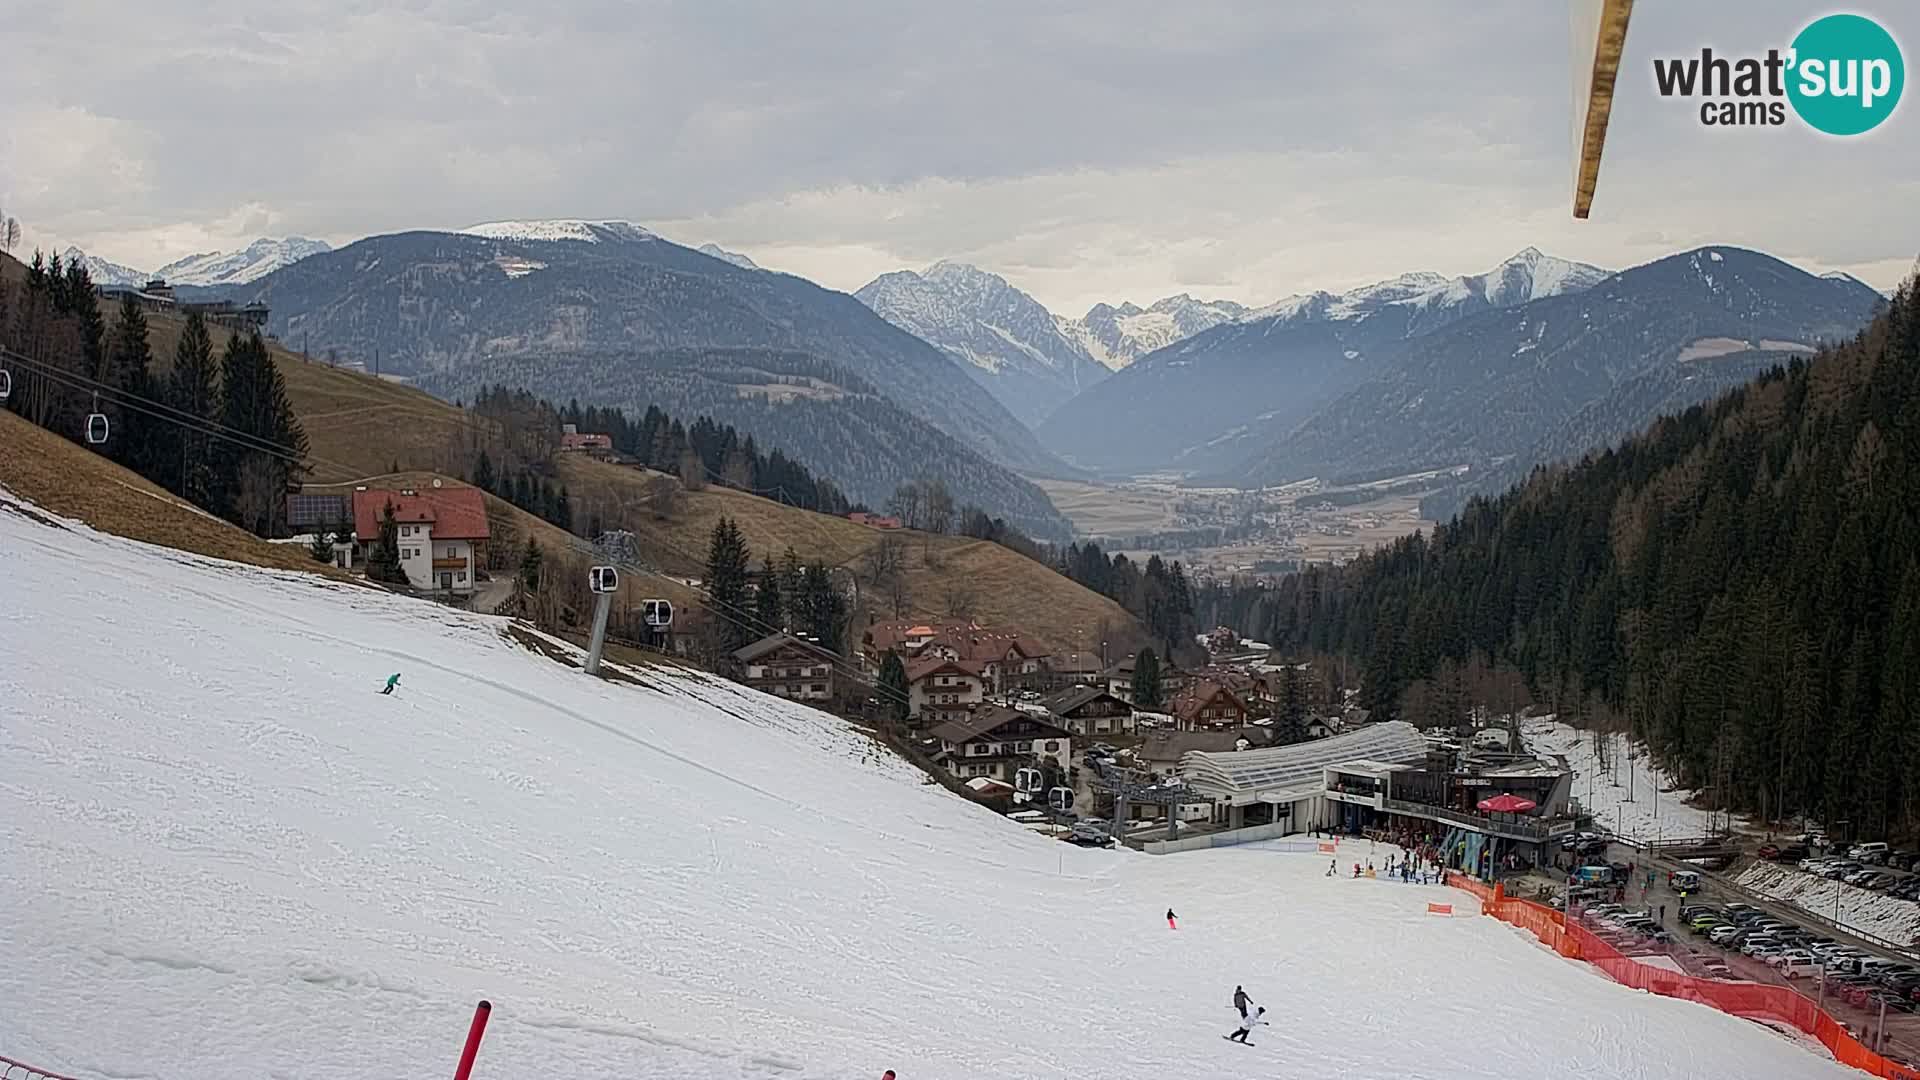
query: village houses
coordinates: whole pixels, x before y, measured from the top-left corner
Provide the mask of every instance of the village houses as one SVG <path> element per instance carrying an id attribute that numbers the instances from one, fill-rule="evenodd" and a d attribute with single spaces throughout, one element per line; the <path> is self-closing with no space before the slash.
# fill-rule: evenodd
<path id="1" fill-rule="evenodd" d="M 763 638 L 736 651 L 732 656 L 743 668 L 742 681 L 749 686 L 773 695 L 800 702 L 823 705 L 835 699 L 837 655 L 819 645 L 785 633 L 776 633 Z"/>
<path id="2" fill-rule="evenodd" d="M 1071 733 L 1029 713 L 1005 707 L 985 706 L 942 723 L 929 733 L 939 744 L 939 760 L 956 777 L 969 779 L 981 777 L 1010 782 L 1019 768 L 1032 764 L 1036 758 L 1050 758 L 1063 773 L 1071 766 Z"/>
<path id="3" fill-rule="evenodd" d="M 465 595 L 473 592 L 480 563 L 475 547 L 483 548 L 490 536 L 484 501 L 479 489 L 468 487 L 388 489 L 357 487 L 352 498 L 356 561 L 364 563 L 369 551 L 379 542 L 381 525 L 388 507 L 392 507 L 400 564 L 413 588 L 423 591 Z"/>
<path id="4" fill-rule="evenodd" d="M 1247 706 L 1233 691 L 1214 678 L 1208 677 L 1197 680 L 1173 699 L 1172 710 L 1178 729 L 1183 731 L 1224 730 L 1246 726 L 1251 717 Z"/>
<path id="5" fill-rule="evenodd" d="M 869 673 L 877 673 L 888 651 L 898 652 L 908 664 L 910 677 L 917 666 L 936 659 L 959 664 L 982 680 L 984 693 L 996 695 L 1039 686 L 1046 679 L 1048 652 L 1044 647 L 1016 633 L 989 629 L 967 620 L 895 620 L 874 623 L 866 629 L 861 642 L 861 659 Z"/>
<path id="6" fill-rule="evenodd" d="M 908 720 L 925 725 L 939 724 L 961 717 L 986 699 L 987 684 L 977 665 L 933 656 L 908 662 L 906 666 L 909 694 Z"/>
<path id="7" fill-rule="evenodd" d="M 1045 708 L 1062 726 L 1076 736 L 1083 737 L 1133 734 L 1135 727 L 1132 707 L 1100 687 L 1078 686 L 1060 691 L 1044 700 Z"/>

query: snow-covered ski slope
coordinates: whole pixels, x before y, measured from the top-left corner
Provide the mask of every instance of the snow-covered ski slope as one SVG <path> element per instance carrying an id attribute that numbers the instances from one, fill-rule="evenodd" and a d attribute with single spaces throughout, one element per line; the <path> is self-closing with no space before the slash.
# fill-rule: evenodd
<path id="1" fill-rule="evenodd" d="M 501 621 L 291 575 L 225 564 L 29 519 L 0 491 L 0 1053 L 80 1076 L 198 1080 L 439 1076 L 451 1071 L 475 999 L 496 1004 L 475 1077 L 872 1079 L 893 1067 L 902 1079 L 1135 1077 L 1449 1078 L 1559 1075 L 1652 1078 L 1856 1076 L 1754 1026 L 1694 1005 L 1626 991 L 1491 919 L 1424 915 L 1428 899 L 1474 906 L 1455 891 L 1325 876 L 1321 857 L 1247 848 L 1164 857 L 1079 850 L 1035 835 L 943 793 L 827 717 L 723 684 L 652 675 L 653 688 L 598 681 L 510 644 Z M 1252 1048 L 1225 1045 L 1236 982 L 1271 1011 Z M 375 693 L 391 671 L 404 676 L 395 697 Z"/>

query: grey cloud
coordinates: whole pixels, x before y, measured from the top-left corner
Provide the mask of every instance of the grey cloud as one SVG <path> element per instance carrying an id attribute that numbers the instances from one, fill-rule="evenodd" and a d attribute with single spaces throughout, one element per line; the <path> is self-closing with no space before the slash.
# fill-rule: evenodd
<path id="1" fill-rule="evenodd" d="M 465 3 L 452 0 L 244 5 L 178 0 L 161 19 L 130 19 L 120 3 L 73 1 L 9 15 L 10 65 L 0 69 L 0 198 L 35 230 L 125 261 L 151 263 L 268 229 L 346 240 L 367 233 L 523 216 L 635 217 L 693 241 L 712 240 L 845 288 L 870 271 L 958 256 L 994 266 L 1063 306 L 1116 290 L 1142 298 L 1191 287 L 1259 302 L 1303 288 L 1351 285 L 1415 266 L 1471 272 L 1527 244 L 1613 265 L 1698 238 L 1815 253 L 1844 265 L 1895 260 L 1902 234 L 1883 225 L 1895 186 L 1918 174 L 1911 135 L 1839 145 L 1792 131 L 1705 133 L 1687 110 L 1652 95 L 1648 59 L 1700 47 L 1765 48 L 1806 19 L 1798 4 L 1640 5 L 1593 223 L 1567 221 L 1570 117 L 1566 12 L 1540 3 L 1323 5 L 985 0 L 971 4 L 704 2 Z M 1867 196 L 1822 202 L 1838 170 Z"/>

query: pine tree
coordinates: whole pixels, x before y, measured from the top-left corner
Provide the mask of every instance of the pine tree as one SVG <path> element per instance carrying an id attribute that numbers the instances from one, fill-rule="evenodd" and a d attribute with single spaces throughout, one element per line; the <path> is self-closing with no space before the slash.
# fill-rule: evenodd
<path id="1" fill-rule="evenodd" d="M 309 545 L 309 555 L 318 563 L 331 563 L 333 559 L 332 544 L 332 539 L 329 533 L 324 529 L 317 529 L 313 535 Z"/>
<path id="2" fill-rule="evenodd" d="M 883 659 L 877 683 L 878 696 L 887 713 L 896 724 L 903 723 L 907 720 L 910 709 L 909 688 L 904 662 L 896 650 L 889 649 Z"/>
<path id="3" fill-rule="evenodd" d="M 202 429 L 220 413 L 217 377 L 211 341 L 201 314 L 190 313 L 175 352 L 173 369 L 168 378 L 166 400 L 172 408 L 202 423 L 177 429 L 178 445 L 172 448 L 174 463 L 166 486 L 185 499 L 212 512 L 220 512 L 228 497 L 227 492 L 215 489 L 216 474 L 211 457 L 212 438 Z"/>
<path id="4" fill-rule="evenodd" d="M 259 333 L 230 338 L 223 362 L 223 390 L 220 422 L 233 431 L 243 434 L 254 449 L 239 444 L 216 460 L 223 462 L 222 486 L 228 497 L 222 511 L 225 517 L 260 535 L 274 535 L 284 530 L 286 494 L 307 453 L 307 438 L 292 408 L 283 378 Z"/>
<path id="5" fill-rule="evenodd" d="M 368 552 L 366 560 L 366 575 L 369 580 L 399 585 L 410 584 L 399 555 L 398 532 L 394 506 L 390 502 L 384 505 L 378 529 L 378 537 Z"/>
<path id="6" fill-rule="evenodd" d="M 123 298 L 107 345 L 107 362 L 102 382 L 116 392 L 113 397 L 127 400 L 151 397 L 151 357 L 145 312 L 130 294 Z M 107 453 L 115 461 L 150 479 L 160 479 L 159 458 L 163 451 L 155 436 L 173 427 L 147 413 L 131 411 L 109 404 L 103 399 L 100 409 L 109 416 L 113 436 Z"/>
<path id="7" fill-rule="evenodd" d="M 1135 659 L 1131 683 L 1131 690 L 1134 705 L 1144 710 L 1156 710 L 1162 705 L 1163 699 L 1162 679 L 1158 657 L 1152 649 L 1142 649 Z"/>
<path id="8" fill-rule="evenodd" d="M 519 584 L 529 593 L 538 591 L 544 558 L 542 550 L 537 542 L 530 541 L 518 572 Z"/>
<path id="9" fill-rule="evenodd" d="M 796 551 L 790 545 L 785 548 L 782 558 L 780 573 L 780 589 L 785 607 L 785 625 L 796 626 L 806 623 L 805 616 L 801 608 L 802 576 L 802 565 Z"/>
<path id="10" fill-rule="evenodd" d="M 1291 745 L 1307 739 L 1305 694 L 1295 665 L 1290 662 L 1282 667 L 1278 710 L 1275 727 L 1276 738 L 1281 745 Z"/>
<path id="11" fill-rule="evenodd" d="M 785 610 L 779 577 L 770 552 L 765 555 L 755 597 L 756 632 L 771 633 L 785 627 Z"/>
<path id="12" fill-rule="evenodd" d="M 750 553 L 734 520 L 723 515 L 712 530 L 706 571 L 705 588 L 719 623 L 721 650 L 729 654 L 749 643 L 755 636 L 749 628 L 746 590 Z"/>
<path id="13" fill-rule="evenodd" d="M 812 563 L 802 573 L 802 592 L 807 632 L 821 645 L 836 652 L 843 651 L 843 639 L 846 628 L 846 600 L 833 583 L 831 573 L 822 563 Z"/>
<path id="14" fill-rule="evenodd" d="M 492 461 L 484 448 L 479 451 L 473 473 L 472 481 L 475 486 L 488 493 L 494 493 L 495 477 Z"/>

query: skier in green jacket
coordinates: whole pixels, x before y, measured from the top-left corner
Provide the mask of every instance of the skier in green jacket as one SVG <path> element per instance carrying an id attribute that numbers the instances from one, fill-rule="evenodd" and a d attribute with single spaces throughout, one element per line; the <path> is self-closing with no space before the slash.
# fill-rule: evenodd
<path id="1" fill-rule="evenodd" d="M 396 673 L 389 676 L 383 689 L 380 693 L 384 695 L 390 695 L 394 690 L 400 678 L 400 674 Z"/>

